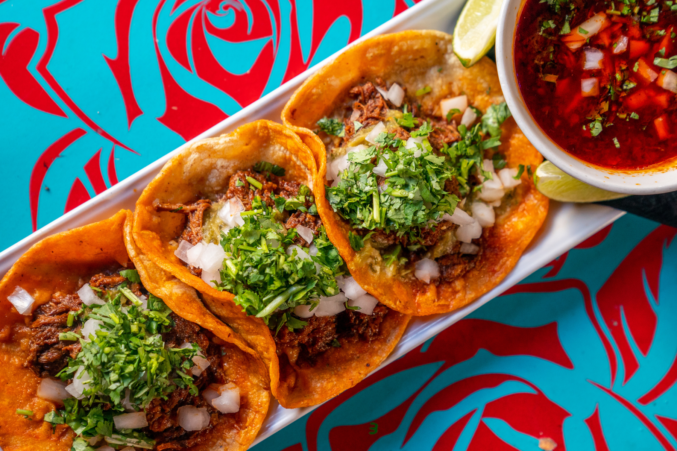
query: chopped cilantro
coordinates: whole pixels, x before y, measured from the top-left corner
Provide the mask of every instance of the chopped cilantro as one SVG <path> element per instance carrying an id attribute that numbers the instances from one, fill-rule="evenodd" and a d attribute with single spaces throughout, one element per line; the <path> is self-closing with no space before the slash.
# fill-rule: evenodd
<path id="1" fill-rule="evenodd" d="M 245 185 L 245 184 L 242 180 L 238 178 L 236 181 L 236 185 L 237 187 L 241 187 Z"/>
<path id="2" fill-rule="evenodd" d="M 449 122 L 452 120 L 453 116 L 461 113 L 460 109 L 454 108 L 452 109 L 451 109 L 447 112 L 446 117 L 447 121 Z"/>
<path id="3" fill-rule="evenodd" d="M 355 132 L 357 132 L 361 127 L 362 129 L 363 125 L 362 123 L 358 121 L 354 121 L 353 123 Z"/>
<path id="4" fill-rule="evenodd" d="M 632 112 L 630 115 L 631 118 L 634 119 L 639 119 L 639 115 L 636 112 Z"/>
<path id="5" fill-rule="evenodd" d="M 567 34 L 571 32 L 571 30 L 569 20 L 566 20 L 560 32 L 561 35 Z"/>
<path id="6" fill-rule="evenodd" d="M 340 342 L 336 339 L 332 339 L 334 340 L 331 342 L 332 347 L 336 348 L 340 348 L 341 346 Z"/>
<path id="7" fill-rule="evenodd" d="M 323 296 L 332 296 L 339 293 L 336 277 L 343 273 L 343 261 L 332 243 L 328 239 L 322 226 L 312 241 L 318 252 L 312 257 L 308 248 L 290 248 L 299 234 L 294 228 L 288 229 L 277 219 L 279 214 L 257 196 L 252 202 L 252 208 L 258 214 L 243 216 L 244 225 L 230 229 L 227 233 L 222 233 L 220 243 L 227 255 L 224 266 L 220 271 L 222 280 L 217 289 L 235 294 L 234 302 L 248 314 L 262 318 L 270 328 L 277 332 L 285 325 L 290 329 L 303 327 L 306 323 L 295 318 L 291 314 L 297 305 L 306 305 Z M 306 186 L 298 195 L 311 195 Z"/>
<path id="8" fill-rule="evenodd" d="M 500 104 L 490 106 L 486 113 L 481 117 L 481 123 L 482 131 L 491 135 L 491 137 L 500 137 L 501 133 L 500 125 L 511 116 L 509 109 L 505 102 Z"/>
<path id="9" fill-rule="evenodd" d="M 285 176 L 285 169 L 269 162 L 261 161 L 256 163 L 253 167 L 254 171 L 259 173 L 264 172 L 268 172 L 277 176 Z"/>
<path id="10" fill-rule="evenodd" d="M 417 123 L 411 112 L 406 112 L 405 110 L 402 117 L 396 119 L 397 124 L 401 126 L 406 128 L 410 128 L 414 127 L 418 124 Z"/>
<path id="11" fill-rule="evenodd" d="M 585 35 L 589 34 L 589 32 L 581 27 L 578 27 L 578 32 L 581 34 Z"/>
<path id="12" fill-rule="evenodd" d="M 629 90 L 635 87 L 636 87 L 637 84 L 636 83 L 629 80 L 626 80 L 623 85 L 622 88 L 625 90 Z"/>
<path id="13" fill-rule="evenodd" d="M 620 144 L 616 137 L 614 137 L 613 140 L 614 144 L 616 148 L 620 148 Z"/>
<path id="14" fill-rule="evenodd" d="M 133 283 L 140 283 L 141 281 L 140 277 L 137 270 L 133 269 L 128 269 L 130 270 L 122 270 L 119 272 L 121 276 L 125 277 L 128 280 Z"/>
<path id="15" fill-rule="evenodd" d="M 633 72 L 637 72 L 639 68 L 639 61 L 635 62 L 635 63 L 633 67 Z"/>
<path id="16" fill-rule="evenodd" d="M 433 89 L 429 86 L 426 86 L 416 91 L 415 95 L 418 96 L 422 96 L 431 92 L 432 90 Z"/>
<path id="17" fill-rule="evenodd" d="M 525 167 L 522 163 L 518 167 L 518 172 L 513 178 L 513 179 L 518 180 L 520 179 L 524 171 Z"/>
<path id="18" fill-rule="evenodd" d="M 349 234 L 349 241 L 351 246 L 354 251 L 359 252 L 364 246 L 364 239 L 360 236 L 350 231 Z"/>
<path id="19" fill-rule="evenodd" d="M 541 23 L 541 26 L 540 33 L 542 36 L 544 32 L 550 29 L 554 29 L 556 25 L 555 24 L 554 20 L 546 20 Z"/>
<path id="20" fill-rule="evenodd" d="M 29 410 L 21 409 L 17 409 L 16 412 L 16 414 L 23 416 L 27 419 L 31 419 L 30 417 L 34 414 L 33 411 Z"/>
<path id="21" fill-rule="evenodd" d="M 660 7 L 656 7 L 650 11 L 648 15 L 645 12 L 644 14 L 641 18 L 641 22 L 644 23 L 657 23 L 659 19 L 659 17 Z"/>
<path id="22" fill-rule="evenodd" d="M 343 137 L 345 131 L 343 122 L 339 120 L 324 117 L 317 122 L 318 127 L 327 134 L 336 136 Z"/>
<path id="23" fill-rule="evenodd" d="M 503 155 L 499 153 L 495 153 L 492 158 L 494 168 L 497 169 L 502 169 L 506 167 L 507 163 Z"/>

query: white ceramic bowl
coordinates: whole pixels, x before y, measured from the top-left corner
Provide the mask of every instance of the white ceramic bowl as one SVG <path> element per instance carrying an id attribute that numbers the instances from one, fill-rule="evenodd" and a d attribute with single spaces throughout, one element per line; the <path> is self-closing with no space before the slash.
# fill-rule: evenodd
<path id="1" fill-rule="evenodd" d="M 614 192 L 644 195 L 677 191 L 677 161 L 673 160 L 640 170 L 616 170 L 597 166 L 579 159 L 567 153 L 547 136 L 533 118 L 525 105 L 516 79 L 513 52 L 513 44 L 517 21 L 526 0 L 504 0 L 497 31 L 496 46 L 496 58 L 500 83 L 507 103 L 517 123 L 526 136 L 542 155 L 568 174 L 591 185 Z"/>

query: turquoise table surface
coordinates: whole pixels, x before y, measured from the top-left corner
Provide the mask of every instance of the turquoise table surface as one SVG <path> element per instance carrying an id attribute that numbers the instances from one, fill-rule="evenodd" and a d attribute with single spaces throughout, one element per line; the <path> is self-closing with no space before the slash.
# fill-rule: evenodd
<path id="1" fill-rule="evenodd" d="M 628 215 L 540 270 L 514 288 L 402 358 L 257 446 L 258 451 L 289 450 L 536 450 L 540 449 L 575 450 L 673 450 L 677 448 L 677 333 L 677 244 L 674 239 L 677 230 Z M 0 0 L 0 124 L 1 136 L 0 192 L 14 205 L 11 217 L 0 224 L 0 249 L 4 249 L 140 169 L 234 113 L 414 4 L 411 0 L 220 0 Z"/>

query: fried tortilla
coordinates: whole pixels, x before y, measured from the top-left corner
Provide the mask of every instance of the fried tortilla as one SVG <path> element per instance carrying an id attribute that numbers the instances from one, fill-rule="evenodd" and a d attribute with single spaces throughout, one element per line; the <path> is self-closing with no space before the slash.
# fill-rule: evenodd
<path id="1" fill-rule="evenodd" d="M 388 356 L 403 334 L 409 318 L 382 305 L 354 282 L 334 246 L 329 242 L 314 205 L 314 197 L 310 189 L 316 169 L 312 154 L 296 134 L 282 126 L 268 121 L 259 121 L 241 127 L 231 134 L 200 141 L 170 160 L 142 194 L 136 206 L 133 234 L 139 247 L 156 264 L 199 291 L 207 308 L 245 339 L 259 354 L 268 366 L 272 392 L 283 407 L 292 408 L 316 405 L 355 385 L 372 371 Z M 348 299 L 339 288 L 340 283 L 351 295 Z"/>
<path id="2" fill-rule="evenodd" d="M 328 234 L 359 284 L 394 310 L 413 315 L 427 315 L 452 311 L 467 305 L 499 284 L 512 269 L 545 220 L 549 201 L 537 191 L 529 175 L 543 159 L 518 128 L 505 106 L 495 64 L 486 57 L 470 68 L 464 68 L 452 51 L 452 36 L 436 31 L 408 31 L 373 38 L 351 47 L 310 77 L 294 94 L 282 112 L 283 122 L 298 133 L 314 153 L 318 170 L 313 190 L 317 199 L 317 207 Z"/>
<path id="3" fill-rule="evenodd" d="M 123 210 L 109 219 L 48 237 L 35 245 L 18 260 L 0 283 L 0 358 L 4 369 L 0 374 L 0 404 L 5 413 L 0 416 L 0 445 L 4 451 L 50 450 L 92 449 L 109 444 L 161 450 L 245 450 L 254 440 L 267 414 L 270 398 L 266 368 L 255 352 L 227 327 L 204 308 L 195 290 L 185 285 L 140 254 L 131 237 L 131 212 Z M 128 379 L 137 374 L 135 354 L 144 362 L 156 362 L 160 366 L 134 379 Z M 231 413 L 223 413 L 212 404 L 223 398 L 224 386 L 232 397 Z M 106 338 L 119 333 L 125 339 L 115 348 L 97 348 Z M 86 364 L 71 377 L 73 366 L 87 359 L 100 359 L 101 372 Z M 128 365 L 117 371 L 108 371 L 113 361 L 103 355 L 121 357 Z M 164 360 L 147 353 L 125 354 L 125 349 L 154 349 Z M 186 430 L 182 414 L 203 422 Z M 117 424 L 122 418 L 133 419 L 146 425 L 118 423 L 132 430 L 119 430 Z M 104 391 L 92 396 L 86 392 L 91 382 Z M 171 362 L 181 366 L 168 373 L 161 368 Z M 122 325 L 112 335 L 107 328 L 108 323 Z M 89 418 L 83 423 L 75 421 L 79 411 Z M 158 395 L 152 396 L 140 389 L 145 384 Z M 77 436 L 71 426 L 82 430 Z M 26 299 L 35 301 L 27 307 Z M 198 354 L 191 343 L 199 347 Z"/>

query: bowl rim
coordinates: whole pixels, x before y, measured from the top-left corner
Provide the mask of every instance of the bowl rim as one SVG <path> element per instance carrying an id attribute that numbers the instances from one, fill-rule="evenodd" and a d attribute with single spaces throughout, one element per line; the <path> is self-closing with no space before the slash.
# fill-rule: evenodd
<path id="1" fill-rule="evenodd" d="M 617 170 L 597 166 L 574 157 L 551 140 L 535 121 L 523 101 L 515 73 L 513 54 L 513 45 L 517 22 L 526 0 L 504 0 L 499 17 L 496 39 L 496 60 L 500 84 L 507 104 L 517 124 L 528 139 L 543 156 L 565 172 L 575 178 L 598 188 L 619 193 L 644 195 L 664 193 L 677 190 L 677 160 L 673 159 L 660 164 L 657 168 L 652 168 L 637 170 Z"/>

